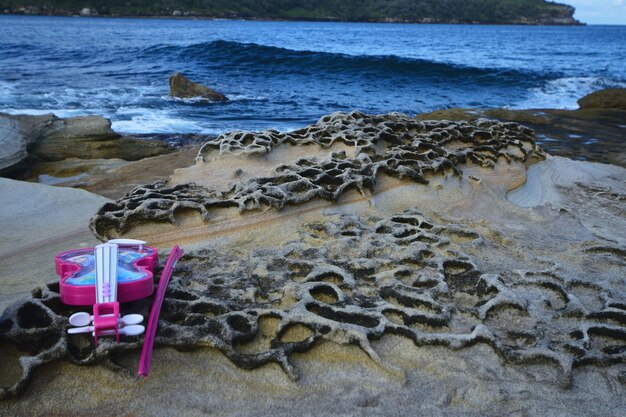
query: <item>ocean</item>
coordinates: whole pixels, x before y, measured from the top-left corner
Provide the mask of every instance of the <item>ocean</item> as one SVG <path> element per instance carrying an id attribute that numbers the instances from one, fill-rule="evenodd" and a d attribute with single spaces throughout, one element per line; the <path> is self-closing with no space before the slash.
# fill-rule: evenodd
<path id="1" fill-rule="evenodd" d="M 402 112 L 410 115 L 442 108 L 459 107 L 576 108 L 576 100 L 591 91 L 609 87 L 626 87 L 626 26 L 546 27 L 463 25 L 440 25 L 202 20 L 86 18 L 1 15 L 0 20 L 0 112 L 38 114 L 52 112 L 61 117 L 95 114 L 111 118 L 115 130 L 127 133 L 192 133 L 215 134 L 231 130 L 292 129 L 317 121 L 320 116 L 336 111 L 359 110 L 368 113 Z M 227 103 L 206 103 L 169 97 L 168 76 L 177 71 L 230 97 Z"/>

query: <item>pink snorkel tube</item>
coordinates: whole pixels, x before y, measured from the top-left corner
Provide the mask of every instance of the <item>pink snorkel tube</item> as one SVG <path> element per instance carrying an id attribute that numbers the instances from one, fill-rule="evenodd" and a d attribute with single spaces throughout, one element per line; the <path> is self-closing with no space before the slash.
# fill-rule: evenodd
<path id="1" fill-rule="evenodd" d="M 162 273 L 154 300 L 149 320 L 147 327 L 139 365 L 138 375 L 146 377 L 149 375 L 152 353 L 156 331 L 158 323 L 158 319 L 167 287 L 177 261 L 183 256 L 184 252 L 177 244 L 172 250 L 168 258 Z"/>

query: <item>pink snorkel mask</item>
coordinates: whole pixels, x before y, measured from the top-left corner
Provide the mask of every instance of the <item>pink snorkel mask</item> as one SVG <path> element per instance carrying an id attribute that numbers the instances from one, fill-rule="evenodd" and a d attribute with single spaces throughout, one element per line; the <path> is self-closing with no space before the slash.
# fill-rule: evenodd
<path id="1" fill-rule="evenodd" d="M 70 325 L 75 326 L 67 330 L 69 334 L 92 333 L 96 347 L 100 336 L 115 336 L 118 343 L 120 335 L 135 336 L 142 334 L 145 330 L 142 316 L 138 314 L 130 314 L 120 317 L 119 310 L 119 303 L 137 300 L 150 296 L 154 290 L 153 271 L 158 262 L 158 252 L 156 248 L 146 246 L 144 241 L 128 239 L 115 239 L 94 248 L 77 249 L 58 254 L 55 258 L 56 271 L 60 278 L 60 294 L 62 302 L 69 305 L 93 305 L 93 316 L 86 312 L 74 313 L 69 319 Z M 151 312 L 140 363 L 139 375 L 148 376 L 151 356 L 158 319 L 166 288 L 176 263 L 184 253 L 180 247 L 175 246 L 170 254 L 162 274 Z"/>

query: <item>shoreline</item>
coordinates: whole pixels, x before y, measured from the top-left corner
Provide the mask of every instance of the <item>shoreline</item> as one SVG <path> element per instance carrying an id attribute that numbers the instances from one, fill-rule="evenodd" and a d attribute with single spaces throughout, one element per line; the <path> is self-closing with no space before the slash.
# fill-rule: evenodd
<path id="1" fill-rule="evenodd" d="M 552 155 L 590 162 L 603 163 L 626 167 L 626 153 L 623 146 L 622 139 L 626 125 L 626 111 L 617 109 L 582 108 L 574 109 L 542 108 L 519 109 L 515 110 L 503 108 L 450 108 L 408 115 L 418 120 L 436 120 L 473 121 L 483 118 L 505 122 L 515 122 L 528 126 L 536 132 L 538 144 Z M 29 158 L 7 173 L 10 178 L 63 186 L 80 187 L 89 182 L 85 176 L 100 172 L 102 166 L 108 166 L 101 161 L 113 157 L 92 155 L 86 160 L 94 160 L 94 164 L 72 162 L 66 163 L 61 160 L 39 160 L 40 157 Z M 220 133 L 206 133 L 190 132 L 186 133 L 128 132 L 110 127 L 106 135 L 116 136 L 132 143 L 156 145 L 161 144 L 177 154 L 228 133 L 228 129 Z M 53 110 L 46 114 L 36 114 L 0 113 L 8 118 L 26 117 L 34 120 L 48 116 L 62 120 L 100 119 L 111 127 L 111 121 L 105 117 L 96 115 L 87 116 L 57 117 Z M 120 159 L 128 160 L 128 156 L 121 154 Z M 115 144 L 122 143 L 114 139 Z M 315 124 L 315 119 L 308 124 Z"/>
<path id="2" fill-rule="evenodd" d="M 331 19 L 308 19 L 300 18 L 298 19 L 262 17 L 235 17 L 223 18 L 206 15 L 173 16 L 169 15 L 88 15 L 57 13 L 52 14 L 48 13 L 46 14 L 40 13 L 36 14 L 22 13 L 0 13 L 0 16 L 24 16 L 92 18 L 131 19 L 155 19 L 178 20 L 201 20 L 224 21 L 243 21 L 266 22 L 293 22 L 312 23 L 316 22 L 329 23 L 357 23 L 390 24 L 425 25 L 456 25 L 479 26 L 535 26 L 539 27 L 544 26 L 553 27 L 579 27 L 590 26 L 586 23 L 577 21 L 570 23 L 563 23 L 555 22 L 549 23 L 543 22 L 539 23 L 525 22 L 482 22 L 426 21 L 414 21 L 389 19 L 375 20 L 353 20 Z M 609 26 L 623 26 L 621 25 L 606 25 Z M 592 25 L 595 26 L 605 26 L 603 25 Z"/>

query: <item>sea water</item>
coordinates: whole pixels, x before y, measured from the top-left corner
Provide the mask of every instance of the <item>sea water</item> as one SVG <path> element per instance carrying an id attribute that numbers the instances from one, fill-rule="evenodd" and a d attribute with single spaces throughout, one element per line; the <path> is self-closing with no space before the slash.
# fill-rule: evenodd
<path id="1" fill-rule="evenodd" d="M 463 25 L 440 25 L 251 21 L 90 18 L 2 15 L 0 19 L 0 112 L 40 114 L 52 112 L 60 116 L 98 114 L 112 119 L 114 129 L 128 133 L 219 133 L 230 130 L 290 129 L 314 122 L 324 114 L 357 109 L 369 113 L 401 112 L 412 115 L 441 108 L 460 107 L 575 108 L 577 99 L 594 90 L 610 87 L 626 87 L 626 26 L 546 27 Z M 227 103 L 207 103 L 168 97 L 168 76 L 177 71 L 230 97 Z"/>

